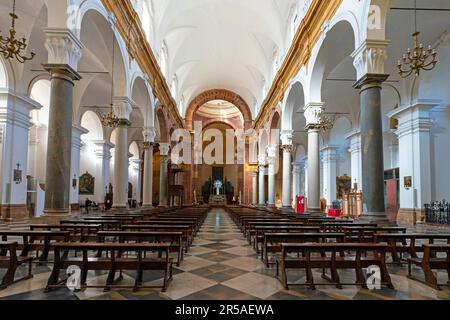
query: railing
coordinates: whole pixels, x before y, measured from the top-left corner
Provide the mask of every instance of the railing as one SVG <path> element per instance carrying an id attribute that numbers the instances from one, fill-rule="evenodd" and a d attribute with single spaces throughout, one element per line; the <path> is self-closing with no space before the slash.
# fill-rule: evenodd
<path id="1" fill-rule="evenodd" d="M 440 201 L 436 201 L 429 204 L 424 204 L 425 210 L 425 222 L 428 223 L 435 224 L 450 225 L 450 203 L 445 200 Z"/>

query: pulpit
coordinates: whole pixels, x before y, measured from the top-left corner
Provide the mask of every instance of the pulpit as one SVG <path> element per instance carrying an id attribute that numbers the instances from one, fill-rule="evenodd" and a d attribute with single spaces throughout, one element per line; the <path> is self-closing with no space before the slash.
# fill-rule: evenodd
<path id="1" fill-rule="evenodd" d="M 362 215 L 363 209 L 363 194 L 360 192 L 348 192 L 343 195 L 343 216 L 350 218 L 358 218 Z"/>

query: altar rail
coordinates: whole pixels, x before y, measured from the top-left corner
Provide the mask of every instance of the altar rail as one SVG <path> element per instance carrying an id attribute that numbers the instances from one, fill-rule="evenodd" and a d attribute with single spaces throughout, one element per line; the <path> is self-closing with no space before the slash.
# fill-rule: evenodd
<path id="1" fill-rule="evenodd" d="M 450 225 L 450 203 L 445 200 L 441 201 L 436 201 L 429 204 L 424 204 L 425 212 L 425 222 L 428 223 L 435 224 Z"/>

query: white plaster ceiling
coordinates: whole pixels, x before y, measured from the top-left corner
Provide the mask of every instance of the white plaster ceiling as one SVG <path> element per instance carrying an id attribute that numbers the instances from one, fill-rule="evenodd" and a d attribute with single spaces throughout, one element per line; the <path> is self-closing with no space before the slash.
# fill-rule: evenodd
<path id="1" fill-rule="evenodd" d="M 219 119 L 227 119 L 242 116 L 241 112 L 235 105 L 223 100 L 214 100 L 204 104 L 196 112 L 197 115 L 202 116 L 206 118 Z"/>
<path id="2" fill-rule="evenodd" d="M 153 15 L 153 27 L 156 31 L 154 50 L 161 50 L 165 42 L 168 53 L 168 72 L 166 78 L 170 85 L 175 74 L 178 80 L 178 100 L 183 96 L 187 104 L 200 93 L 210 89 L 228 89 L 242 96 L 251 108 L 261 100 L 264 80 L 270 85 L 275 52 L 284 53 L 287 46 L 286 37 L 289 24 L 288 19 L 294 0 L 164 0 L 151 0 Z"/>

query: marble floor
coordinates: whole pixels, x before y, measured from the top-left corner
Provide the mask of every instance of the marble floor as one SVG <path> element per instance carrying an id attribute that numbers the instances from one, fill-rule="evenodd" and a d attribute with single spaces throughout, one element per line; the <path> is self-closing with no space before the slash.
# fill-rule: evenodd
<path id="1" fill-rule="evenodd" d="M 15 284 L 0 292 L 0 299 L 64 300 L 161 300 L 172 299 L 195 300 L 351 300 L 397 300 L 450 299 L 450 288 L 437 291 L 419 282 L 407 279 L 407 267 L 389 266 L 390 271 L 395 290 L 386 288 L 372 291 L 354 286 L 345 286 L 341 290 L 333 286 L 318 286 L 316 291 L 305 287 L 293 287 L 285 291 L 275 276 L 275 268 L 266 268 L 226 212 L 221 209 L 213 209 L 210 213 L 180 267 L 174 267 L 174 278 L 167 291 L 163 294 L 157 289 L 142 289 L 135 293 L 131 290 L 119 289 L 106 293 L 101 289 L 87 289 L 81 292 L 74 293 L 64 288 L 45 293 L 44 289 L 52 266 L 41 265 L 34 268 L 34 278 Z M 145 284 L 160 283 L 162 276 L 158 273 L 146 272 L 144 278 Z M 89 274 L 89 283 L 104 283 L 106 279 L 106 272 Z M 304 282 L 305 276 L 303 272 L 291 271 L 288 276 L 291 282 Z M 342 272 L 340 277 L 347 282 L 354 279 L 353 274 Z M 123 283 L 133 284 L 133 274 L 125 273 Z M 446 281 L 446 273 L 438 273 L 441 282 Z M 320 269 L 314 278 L 320 281 Z M 414 273 L 420 276 L 420 269 L 414 269 Z"/>

